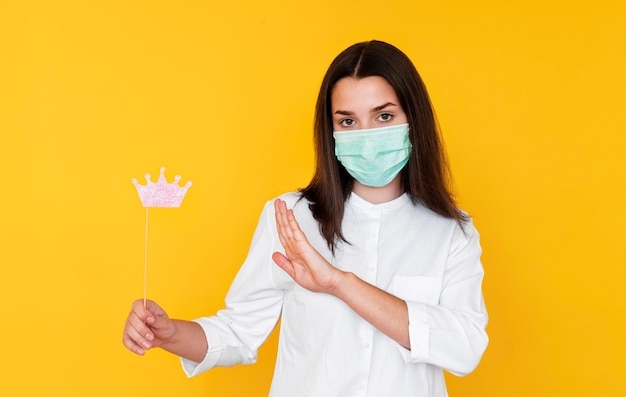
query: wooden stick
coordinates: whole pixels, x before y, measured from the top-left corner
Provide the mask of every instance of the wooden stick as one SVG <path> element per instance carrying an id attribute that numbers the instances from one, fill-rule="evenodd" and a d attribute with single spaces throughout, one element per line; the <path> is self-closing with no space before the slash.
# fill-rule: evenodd
<path id="1" fill-rule="evenodd" d="M 148 213 L 149 207 L 146 207 L 146 218 L 145 231 L 144 260 L 144 307 L 146 307 L 147 303 L 147 279 L 148 257 Z"/>

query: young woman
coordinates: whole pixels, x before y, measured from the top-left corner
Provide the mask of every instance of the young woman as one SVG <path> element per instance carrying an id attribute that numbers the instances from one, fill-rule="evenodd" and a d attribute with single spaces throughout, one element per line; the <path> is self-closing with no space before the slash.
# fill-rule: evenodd
<path id="1" fill-rule="evenodd" d="M 489 342 L 485 331 L 487 319 L 481 288 L 483 272 L 478 234 L 468 217 L 457 208 L 448 189 L 445 157 L 428 94 L 411 61 L 399 49 L 380 41 L 368 41 L 350 46 L 333 61 L 323 80 L 316 107 L 315 125 L 316 171 L 310 185 L 298 192 L 288 193 L 265 205 L 248 254 L 226 297 L 226 308 L 213 316 L 190 321 L 173 320 L 154 302 L 135 301 L 126 323 L 123 338 L 125 346 L 139 355 L 156 346 L 181 356 L 184 370 L 190 377 L 216 366 L 255 362 L 258 350 L 282 315 L 277 361 L 270 396 L 446 396 L 443 369 L 461 376 L 474 370 Z"/>

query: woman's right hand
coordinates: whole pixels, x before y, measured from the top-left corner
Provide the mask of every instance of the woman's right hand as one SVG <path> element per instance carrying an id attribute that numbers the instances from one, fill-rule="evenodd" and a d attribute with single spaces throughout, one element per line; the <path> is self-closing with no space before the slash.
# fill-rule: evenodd
<path id="1" fill-rule="evenodd" d="M 147 300 L 144 308 L 144 300 L 138 300 L 132 303 L 132 309 L 128 316 L 124 327 L 123 338 L 123 342 L 126 347 L 133 352 L 139 355 L 143 355 L 148 350 L 152 348 L 159 347 L 173 337 L 176 331 L 176 325 L 159 305 L 152 301 Z"/>

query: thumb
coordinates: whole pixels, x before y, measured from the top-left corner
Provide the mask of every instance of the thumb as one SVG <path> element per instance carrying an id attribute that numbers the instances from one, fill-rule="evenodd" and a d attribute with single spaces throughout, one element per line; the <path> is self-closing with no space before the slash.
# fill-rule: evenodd
<path id="1" fill-rule="evenodd" d="M 283 254 L 279 252 L 275 252 L 272 254 L 272 258 L 277 265 L 291 276 L 293 277 L 293 265 L 291 261 Z"/>
<path id="2" fill-rule="evenodd" d="M 146 323 L 151 327 L 156 329 L 160 329 L 167 328 L 169 325 L 171 321 L 167 315 L 168 314 L 162 313 L 164 314 L 150 316 L 146 319 Z"/>

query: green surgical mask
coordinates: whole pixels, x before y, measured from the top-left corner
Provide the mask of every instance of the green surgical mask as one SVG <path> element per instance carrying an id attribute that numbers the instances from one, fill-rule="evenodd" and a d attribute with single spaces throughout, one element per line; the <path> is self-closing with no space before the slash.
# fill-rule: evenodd
<path id="1" fill-rule="evenodd" d="M 412 148 L 409 138 L 409 124 L 401 124 L 387 127 L 370 129 L 333 132 L 335 140 L 335 155 L 351 176 L 365 186 L 379 187 L 384 186 L 391 182 L 407 163 Z"/>

